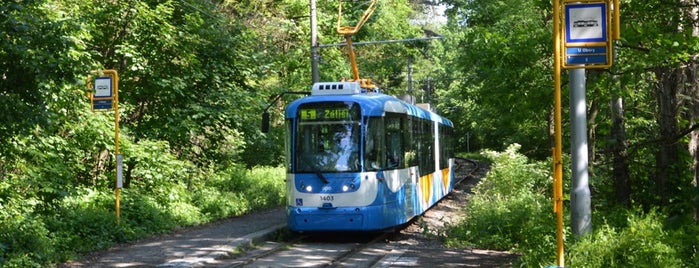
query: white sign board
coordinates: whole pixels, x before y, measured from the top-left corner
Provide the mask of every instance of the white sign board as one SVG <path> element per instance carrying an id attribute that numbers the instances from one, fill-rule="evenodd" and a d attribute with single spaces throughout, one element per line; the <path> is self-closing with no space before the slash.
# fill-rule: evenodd
<path id="1" fill-rule="evenodd" d="M 118 154 L 117 157 L 117 188 L 123 188 L 123 178 L 122 180 L 123 172 L 123 158 L 121 154 Z"/>
<path id="2" fill-rule="evenodd" d="M 97 77 L 95 80 L 94 87 L 95 93 L 94 91 L 93 97 L 96 98 L 111 98 L 112 96 L 112 78 L 110 77 Z"/>
<path id="3" fill-rule="evenodd" d="M 565 4 L 565 20 L 566 42 L 570 43 L 587 42 L 607 42 L 607 10 L 606 3 L 584 3 L 582 4 Z"/>

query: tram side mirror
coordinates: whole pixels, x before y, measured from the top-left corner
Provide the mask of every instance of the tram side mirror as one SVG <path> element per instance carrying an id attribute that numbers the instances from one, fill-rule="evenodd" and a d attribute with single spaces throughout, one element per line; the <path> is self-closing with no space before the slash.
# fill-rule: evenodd
<path id="1" fill-rule="evenodd" d="M 269 112 L 265 111 L 262 115 L 262 122 L 261 129 L 262 133 L 268 133 L 270 128 L 270 116 Z"/>

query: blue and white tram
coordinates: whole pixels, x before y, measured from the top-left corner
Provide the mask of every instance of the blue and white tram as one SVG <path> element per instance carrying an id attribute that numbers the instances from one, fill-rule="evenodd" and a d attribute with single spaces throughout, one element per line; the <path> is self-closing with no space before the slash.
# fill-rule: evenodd
<path id="1" fill-rule="evenodd" d="M 287 225 L 291 231 L 378 231 L 406 223 L 415 216 L 421 214 L 451 191 L 455 183 L 452 158 L 448 141 L 452 133 L 452 122 L 434 113 L 410 104 L 391 96 L 361 89 L 358 82 L 314 83 L 311 95 L 297 100 L 289 104 L 285 113 L 287 133 L 286 137 L 288 206 L 287 211 Z"/>

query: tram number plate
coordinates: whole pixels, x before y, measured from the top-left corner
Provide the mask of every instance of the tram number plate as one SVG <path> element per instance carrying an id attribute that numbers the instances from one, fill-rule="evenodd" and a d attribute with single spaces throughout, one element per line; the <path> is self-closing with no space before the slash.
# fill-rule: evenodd
<path id="1" fill-rule="evenodd" d="M 321 195 L 320 198 L 321 201 L 334 201 L 334 196 L 330 195 Z"/>

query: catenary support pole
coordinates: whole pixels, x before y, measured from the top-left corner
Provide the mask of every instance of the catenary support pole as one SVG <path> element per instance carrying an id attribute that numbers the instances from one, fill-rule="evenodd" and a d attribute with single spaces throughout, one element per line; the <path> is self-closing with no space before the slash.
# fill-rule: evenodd
<path id="1" fill-rule="evenodd" d="M 312 82 L 315 83 L 319 82 L 319 71 L 318 69 L 319 61 L 318 46 L 319 48 L 317 33 L 317 25 L 316 4 L 316 0 L 310 0 L 310 17 L 311 39 L 311 64 L 312 78 Z"/>
<path id="2" fill-rule="evenodd" d="M 591 230 L 591 200 L 589 187 L 588 160 L 588 154 L 586 106 L 585 91 L 586 91 L 585 68 L 571 69 L 569 73 L 570 83 L 570 112 L 572 128 L 571 137 L 571 168 L 572 174 L 571 197 L 571 227 L 574 234 L 579 235 L 588 234 Z"/>
<path id="3" fill-rule="evenodd" d="M 412 81 L 412 56 L 408 56 L 408 63 L 407 61 L 408 67 L 407 65 L 408 71 L 408 84 L 407 86 L 408 94 L 414 100 L 413 96 Z M 413 102 L 412 104 L 414 104 Z"/>

